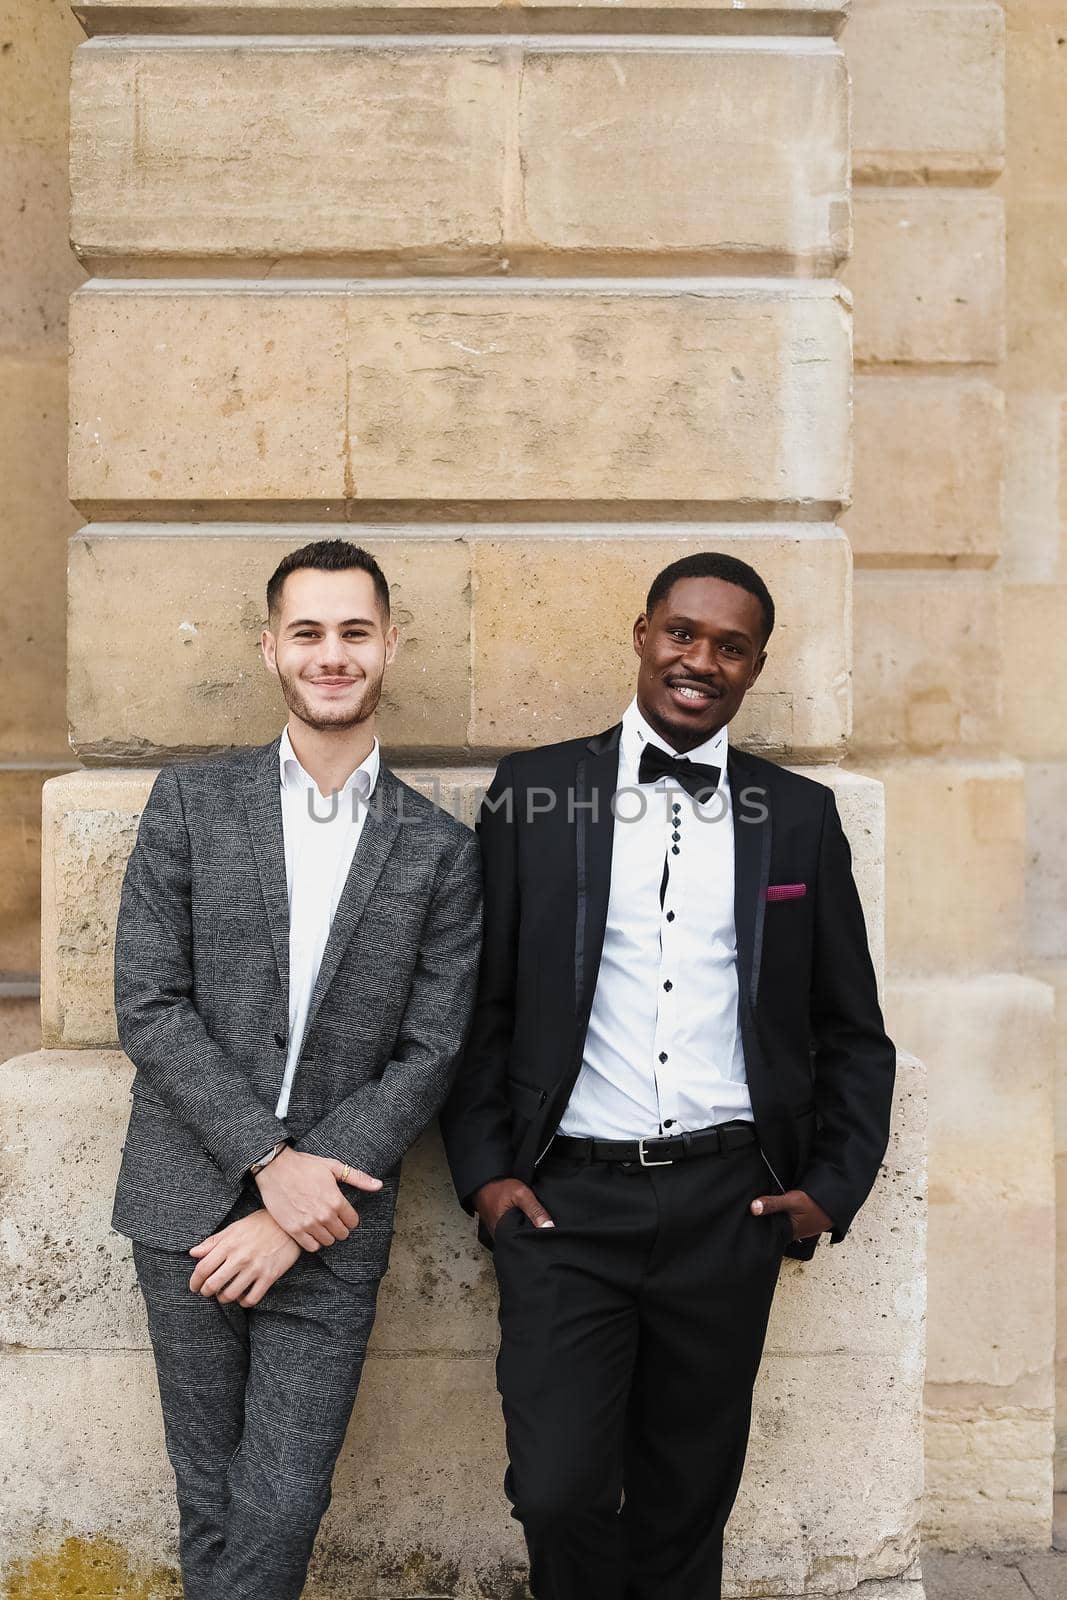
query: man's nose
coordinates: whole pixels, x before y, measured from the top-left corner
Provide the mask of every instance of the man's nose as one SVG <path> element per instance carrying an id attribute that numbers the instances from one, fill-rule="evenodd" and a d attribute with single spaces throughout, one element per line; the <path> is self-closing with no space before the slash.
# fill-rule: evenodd
<path id="1" fill-rule="evenodd" d="M 717 656 L 713 645 L 707 641 L 694 640 L 684 654 L 683 661 L 685 668 L 691 671 L 694 675 L 710 679 L 717 676 Z"/>

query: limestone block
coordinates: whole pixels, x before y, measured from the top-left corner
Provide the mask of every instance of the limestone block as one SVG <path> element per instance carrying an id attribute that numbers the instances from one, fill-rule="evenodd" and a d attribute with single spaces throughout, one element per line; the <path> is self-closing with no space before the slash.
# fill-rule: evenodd
<path id="1" fill-rule="evenodd" d="M 927 1535 L 944 1548 L 1046 1546 L 1050 1537 L 1053 1400 L 1055 1191 L 1053 1135 L 1054 1062 L 1051 989 L 1029 978 L 987 974 L 968 980 L 929 979 L 889 985 L 889 1024 L 908 1045 L 924 1051 L 929 1073 L 929 1318 L 927 1384 L 927 1493 L 924 1517 Z"/>
<path id="2" fill-rule="evenodd" d="M 641 265 L 811 273 L 830 270 L 849 249 L 847 79 L 842 53 L 830 40 L 622 40 L 610 47 L 577 39 L 493 44 L 394 36 L 300 43 L 263 37 L 240 47 L 178 38 L 97 40 L 76 53 L 72 115 L 72 234 L 80 258 L 99 272 L 144 259 L 188 273 L 196 264 L 291 273 L 311 263 L 340 272 L 410 271 L 641 270 Z"/>
<path id="3" fill-rule="evenodd" d="M 901 975 L 940 972 L 947 974 L 1002 969 L 1017 965 L 1021 954 L 1024 914 L 1025 823 L 1022 768 L 1014 760 L 974 761 L 909 758 L 864 766 L 863 770 L 884 782 L 886 814 L 886 923 L 888 971 Z"/>
<path id="4" fill-rule="evenodd" d="M 1063 626 L 1067 599 L 1067 583 L 1004 585 L 1005 673 L 1005 704 L 1012 709 L 1007 736 L 1012 753 L 1037 762 L 1057 761 L 1067 757 L 1067 731 L 1058 692 L 1067 679 L 1067 630 Z"/>
<path id="5" fill-rule="evenodd" d="M 1006 582 L 1031 583 L 1056 579 L 1060 568 L 1063 542 L 1060 465 L 1063 425 L 1063 400 L 1060 394 L 1011 389 L 1005 395 L 1005 540 L 999 571 Z"/>
<path id="6" fill-rule="evenodd" d="M 27 1054 L 40 1048 L 41 1036 L 39 986 L 31 980 L 0 980 L 0 1063 L 19 1055 Z"/>
<path id="7" fill-rule="evenodd" d="M 857 379 L 855 387 L 855 477 L 852 506 L 843 521 L 858 566 L 921 568 L 942 565 L 985 567 L 995 562 L 1000 548 L 1004 499 L 1004 398 L 1000 390 L 978 379 L 896 377 L 882 373 Z"/>
<path id="8" fill-rule="evenodd" d="M 69 770 L 73 763 L 0 762 L 0 973 L 36 974 L 40 959 L 40 932 L 41 786 L 58 772 Z"/>
<path id="9" fill-rule="evenodd" d="M 856 298 L 856 360 L 862 363 L 993 363 L 1002 357 L 1004 345 L 1004 231 L 1002 202 L 995 196 L 963 191 L 904 189 L 857 194 L 854 211 L 855 233 L 853 257 L 845 276 Z"/>
<path id="10" fill-rule="evenodd" d="M 66 408 L 66 354 L 39 359 L 0 357 L 0 545 L 6 581 L 0 594 L 0 677 L 5 689 L 0 701 L 0 759 L 49 758 L 68 749 L 64 697 L 64 599 L 66 579 L 66 539 L 78 523 L 65 492 Z"/>
<path id="11" fill-rule="evenodd" d="M 320 528 L 234 528 L 222 530 L 84 528 L 71 542 L 69 563 L 68 708 L 73 746 L 90 761 L 149 760 L 166 754 L 269 742 L 285 719 L 278 679 L 265 668 L 260 651 L 267 579 L 285 554 L 325 532 Z M 359 535 L 382 563 L 390 583 L 393 615 L 403 634 L 403 646 L 385 684 L 382 706 L 382 735 L 392 748 L 437 751 L 465 744 L 470 717 L 471 671 L 470 554 L 465 541 L 449 535 L 422 537 L 416 527 L 408 538 L 360 529 Z"/>
<path id="12" fill-rule="evenodd" d="M 67 6 L 56 0 L 5 7 L 4 43 L 9 47 L 0 52 L 0 143 L 25 149 L 30 146 L 60 155 L 66 148 L 66 83 L 65 66 L 72 48 L 80 41 L 81 33 Z"/>
<path id="13" fill-rule="evenodd" d="M 853 90 L 854 175 L 856 180 L 890 184 L 939 180 L 959 183 L 988 181 L 1002 170 L 1004 157 L 1005 24 L 1002 9 L 993 3 L 956 6 L 904 4 L 856 8 L 845 37 Z"/>
<path id="14" fill-rule="evenodd" d="M 837 506 L 848 488 L 849 312 L 838 288 L 829 282 L 633 281 L 624 285 L 527 279 L 522 285 L 452 280 L 401 284 L 196 286 L 95 281 L 71 301 L 71 494 L 97 516 L 147 509 L 153 515 L 263 507 L 278 515 L 303 502 L 337 518 L 355 503 L 423 501 L 433 505 L 510 500 L 543 504 L 673 502 L 723 506 Z"/>
<path id="15" fill-rule="evenodd" d="M 0 1153 L 8 1219 L 3 1234 L 4 1442 L 21 1463 L 0 1517 L 4 1553 L 48 1575 L 95 1556 L 103 1570 L 128 1568 L 158 1586 L 173 1557 L 173 1516 L 143 1316 L 125 1243 L 107 1232 L 107 1216 L 125 1118 L 129 1065 L 119 1053 L 54 1051 L 7 1064 L 1 1077 L 4 1137 Z M 727 1595 L 824 1593 L 828 1572 L 840 1590 L 869 1581 L 863 1600 L 922 1600 L 913 1570 L 921 1479 L 923 1081 L 918 1063 L 902 1059 L 893 1140 L 879 1187 L 845 1246 L 822 1248 L 811 1264 L 787 1263 L 756 1396 L 749 1464 L 730 1530 Z M 428 1137 L 406 1164 L 398 1228 L 361 1396 L 336 1478 L 334 1503 L 319 1542 L 312 1593 L 325 1600 L 443 1593 L 484 1600 L 510 1595 L 522 1563 L 502 1493 L 503 1436 L 491 1367 L 496 1338 L 492 1273 L 449 1189 L 436 1141 Z M 812 1430 L 818 1418 L 819 1472 L 810 1471 Z"/>
<path id="16" fill-rule="evenodd" d="M 758 569 L 780 601 L 781 638 L 776 624 L 766 671 L 749 696 L 735 729 L 738 739 L 758 751 L 840 754 L 849 724 L 850 559 L 847 545 L 836 530 L 729 527 L 712 529 L 675 528 L 665 537 L 658 529 L 586 531 L 586 538 L 541 537 L 531 528 L 521 538 L 473 539 L 473 699 L 469 744 L 476 749 L 502 750 L 546 743 L 613 725 L 631 695 L 635 664 L 630 633 L 653 576 L 676 557 L 709 548 L 726 548 Z M 597 603 L 586 613 L 580 650 L 560 652 L 559 643 L 572 627 L 575 599 L 595 572 Z"/>
<path id="17" fill-rule="evenodd" d="M 981 573 L 860 572 L 854 585 L 855 653 L 853 748 L 859 752 L 932 754 L 967 746 L 992 752 L 1001 748 L 1001 686 L 1004 670 L 1000 585 Z"/>
<path id="18" fill-rule="evenodd" d="M 333 1504 L 318 1536 L 308 1600 L 371 1600 L 449 1594 L 460 1600 L 496 1600 L 520 1592 L 525 1566 L 518 1526 L 508 1518 L 502 1488 L 503 1434 L 490 1357 L 443 1357 L 428 1353 L 395 1360 L 368 1358 L 353 1420 L 335 1475 Z M 839 1353 L 814 1363 L 800 1358 L 766 1362 L 757 1387 L 748 1469 L 728 1532 L 726 1596 L 775 1593 L 785 1599 L 823 1592 L 828 1571 L 845 1591 L 862 1581 L 862 1600 L 923 1600 L 914 1562 L 917 1546 L 913 1523 L 919 1489 L 911 1390 L 884 1364 Z M 60 1580 L 96 1562 L 132 1583 L 127 1592 L 162 1600 L 176 1553 L 175 1521 L 150 1355 L 21 1351 L 4 1353 L 4 1443 L 18 1447 L 21 1470 L 5 1503 L 0 1526 L 10 1582 L 22 1574 L 39 1574 L 57 1594 Z M 810 1472 L 812 1426 L 820 1444 L 820 1473 Z M 427 1439 L 448 1441 L 443 1450 L 427 1450 Z M 879 1492 L 863 1489 L 873 1475 Z"/>
<path id="19" fill-rule="evenodd" d="M 436 529 L 363 525 L 357 535 L 377 555 L 390 581 L 403 642 L 383 699 L 382 736 L 392 752 L 423 755 L 465 748 L 487 754 L 554 741 L 611 726 L 631 696 L 635 669 L 630 632 L 654 575 L 673 559 L 714 545 L 753 563 L 783 601 L 768 666 L 738 719 L 737 736 L 754 749 L 808 755 L 840 752 L 849 727 L 850 558 L 846 539 L 829 525 L 722 525 L 695 532 L 691 523 L 604 529 L 602 525 L 484 525 Z M 219 526 L 213 529 L 92 525 L 71 542 L 68 701 L 72 745 L 88 763 L 140 760 L 267 741 L 276 734 L 281 704 L 276 682 L 258 655 L 266 581 L 282 555 L 323 532 L 316 527 Z M 578 650 L 559 651 L 559 642 L 572 628 L 574 600 L 596 570 L 599 602 Z M 157 670 L 143 670 L 149 654 Z"/>
<path id="20" fill-rule="evenodd" d="M 45 1045 L 108 1047 L 117 1042 L 113 1006 L 113 941 L 122 877 L 143 807 L 155 775 L 151 770 L 128 771 L 84 771 L 49 783 L 44 790 L 43 966 L 41 978 L 42 1025 Z M 852 849 L 855 876 L 863 903 L 875 969 L 881 972 L 883 945 L 883 814 L 881 786 L 867 778 L 832 767 L 794 769 L 831 787 Z M 492 775 L 492 768 L 421 768 L 398 768 L 402 777 L 469 826 Z"/>
<path id="21" fill-rule="evenodd" d="M 3 316 L 0 320 L 0 352 L 5 354 L 64 355 L 66 345 L 66 304 L 68 296 L 86 276 L 70 253 L 67 229 L 68 194 L 66 152 L 33 144 L 8 144 L 0 130 L 0 212 L 9 222 L 0 235 L 0 281 L 3 285 Z M 56 60 L 57 77 L 62 68 Z M 64 115 L 57 106 L 57 119 Z"/>
<path id="22" fill-rule="evenodd" d="M 1007 200 L 1007 222 L 1012 244 L 1007 263 L 1007 292 L 1010 322 L 1009 350 L 1006 371 L 1014 385 L 1036 389 L 1062 390 L 1062 375 L 1067 358 L 1067 324 L 1061 290 L 1067 263 L 1067 207 L 1062 188 L 1048 186 L 1038 194 L 1012 193 Z M 1045 134 L 1045 144 L 1056 149 L 1061 143 Z M 1058 59 L 1063 47 L 1050 45 Z"/>
<path id="23" fill-rule="evenodd" d="M 844 0 L 748 0 L 741 17 L 733 0 L 596 0 L 574 6 L 555 0 L 424 0 L 267 0 L 95 0 L 80 0 L 71 10 L 89 34 L 162 32 L 168 34 L 355 34 L 375 30 L 406 34 L 430 29 L 446 33 L 480 30 L 497 34 L 553 28 L 569 32 L 627 32 L 639 29 L 657 33 L 691 33 L 836 35 L 844 22 Z"/>
<path id="24" fill-rule="evenodd" d="M 1067 958 L 1067 761 L 1048 763 L 1026 763 L 1025 770 L 1026 836 L 1026 950 L 1030 961 L 1059 961 Z"/>

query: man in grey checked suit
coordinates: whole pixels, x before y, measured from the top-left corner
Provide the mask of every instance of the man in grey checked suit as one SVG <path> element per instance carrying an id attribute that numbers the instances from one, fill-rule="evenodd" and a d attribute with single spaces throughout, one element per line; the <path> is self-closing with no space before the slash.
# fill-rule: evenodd
<path id="1" fill-rule="evenodd" d="M 185 1600 L 287 1600 L 300 1595 L 356 1391 L 390 1245 L 401 1158 L 445 1098 L 470 1021 L 481 935 L 480 865 L 473 834 L 402 783 L 382 764 L 373 726 L 384 674 L 397 649 L 386 580 L 371 556 L 345 541 L 330 539 L 287 556 L 270 581 L 262 652 L 291 713 L 284 733 L 269 745 L 162 770 L 152 789 L 125 877 L 116 938 L 116 1007 L 120 1042 L 137 1070 L 112 1224 L 131 1239 L 158 1371 L 167 1447 L 176 1476 Z"/>

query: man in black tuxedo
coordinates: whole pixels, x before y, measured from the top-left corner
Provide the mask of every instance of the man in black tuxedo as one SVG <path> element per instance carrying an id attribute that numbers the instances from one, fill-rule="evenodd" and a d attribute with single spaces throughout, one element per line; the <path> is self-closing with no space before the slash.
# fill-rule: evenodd
<path id="1" fill-rule="evenodd" d="M 479 817 L 486 900 L 485 937 L 473 1033 L 441 1123 L 457 1192 L 493 1245 L 500 1292 L 501 1345 L 498 1366 L 510 1461 L 506 1490 L 526 1535 L 536 1600 L 712 1600 L 720 1595 L 723 1533 L 742 1475 L 755 1381 L 782 1254 L 810 1260 L 824 1230 L 840 1243 L 873 1184 L 887 1145 L 896 1055 L 885 1033 L 848 846 L 830 789 L 727 746 L 727 726 L 762 669 L 775 611 L 764 581 L 742 561 L 707 553 L 678 560 L 655 579 L 632 637 L 640 663 L 635 701 L 609 732 L 510 756 L 501 761 Z"/>

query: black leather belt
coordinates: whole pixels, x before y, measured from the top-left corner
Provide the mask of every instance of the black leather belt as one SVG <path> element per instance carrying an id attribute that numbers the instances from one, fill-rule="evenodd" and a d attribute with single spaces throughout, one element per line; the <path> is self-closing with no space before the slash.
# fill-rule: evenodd
<path id="1" fill-rule="evenodd" d="M 669 1165 L 675 1162 L 718 1153 L 756 1142 L 755 1126 L 749 1121 L 735 1121 L 673 1136 L 648 1137 L 637 1140 L 603 1140 L 557 1135 L 544 1153 L 546 1158 L 555 1155 L 587 1162 L 637 1163 L 643 1166 Z"/>

